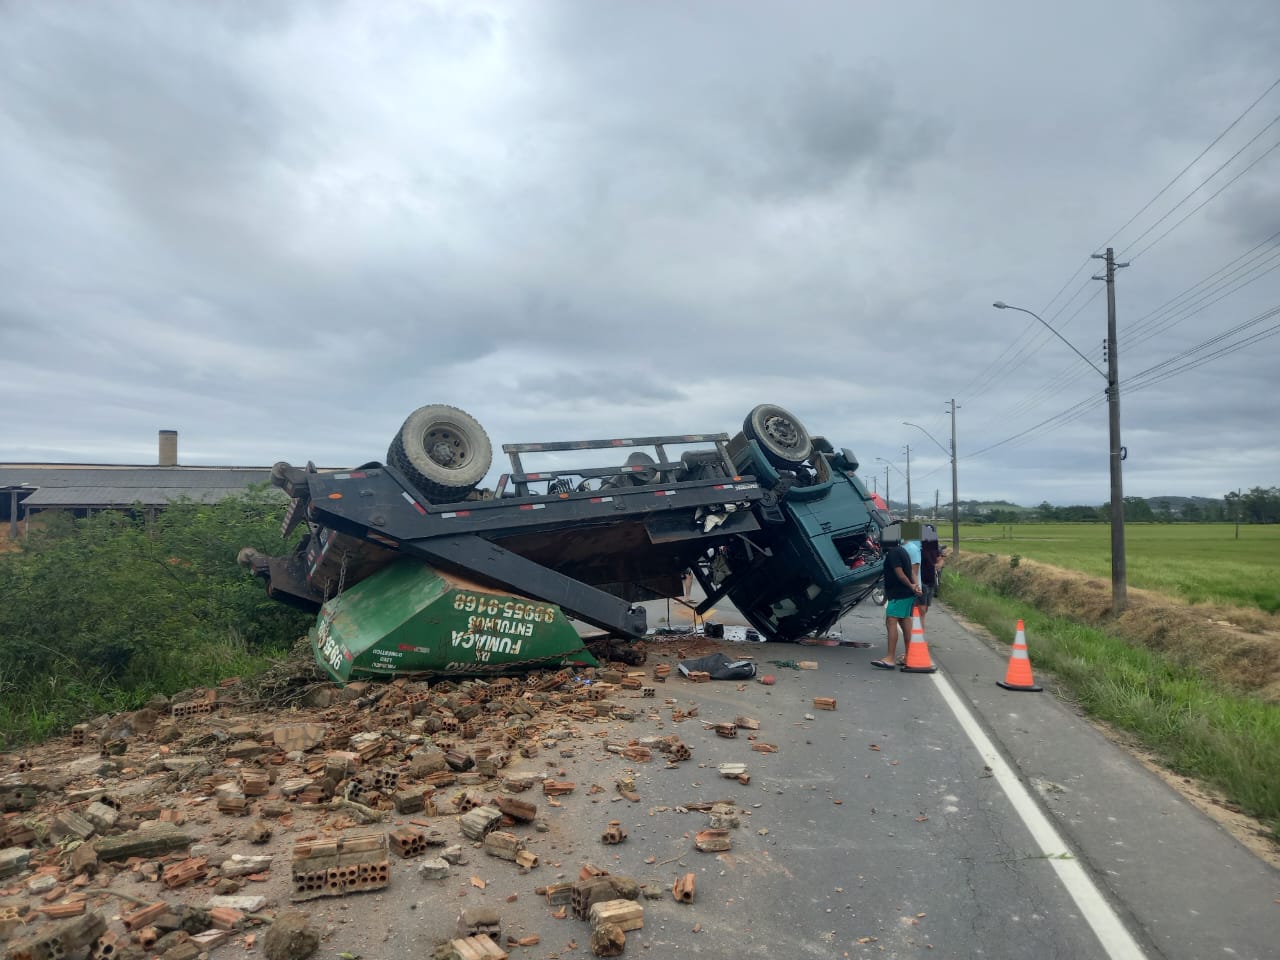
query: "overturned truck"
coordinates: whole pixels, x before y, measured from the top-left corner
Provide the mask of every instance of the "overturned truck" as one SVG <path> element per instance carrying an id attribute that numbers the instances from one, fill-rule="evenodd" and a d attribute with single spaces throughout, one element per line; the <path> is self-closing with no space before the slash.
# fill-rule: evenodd
<path id="1" fill-rule="evenodd" d="M 823 632 L 871 592 L 881 575 L 876 513 L 853 454 L 809 433 L 793 415 L 775 405 L 760 405 L 747 414 L 740 432 L 502 445 L 511 465 L 492 490 L 478 488 L 492 465 L 491 443 L 482 427 L 463 410 L 432 404 L 412 412 L 390 444 L 386 460 L 339 472 L 276 463 L 271 480 L 291 497 L 281 531 L 306 530 L 292 554 L 272 558 L 246 546 L 239 561 L 266 582 L 270 597 L 318 614 L 310 635 L 317 662 L 338 682 L 369 676 L 501 673 L 530 667 L 595 664 L 573 621 L 593 626 L 616 638 L 643 638 L 648 628 L 643 601 L 682 597 L 685 570 L 696 576 L 705 596 L 696 609 L 701 614 L 727 598 L 766 639 L 791 641 Z M 534 454 L 552 465 L 531 472 L 523 461 Z"/>

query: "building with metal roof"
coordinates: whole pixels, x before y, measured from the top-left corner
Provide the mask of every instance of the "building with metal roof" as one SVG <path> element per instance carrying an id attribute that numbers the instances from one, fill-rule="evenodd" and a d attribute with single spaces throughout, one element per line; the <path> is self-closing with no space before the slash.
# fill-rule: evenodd
<path id="1" fill-rule="evenodd" d="M 270 467 L 234 466 L 184 466 L 177 464 L 177 434 L 173 431 L 160 431 L 159 462 L 154 465 L 0 463 L 0 523 L 7 523 L 9 538 L 16 538 L 19 522 L 43 510 L 69 510 L 80 516 L 102 509 L 132 509 L 136 504 L 153 511 L 180 499 L 209 503 L 244 493 L 251 486 L 270 483 Z"/>

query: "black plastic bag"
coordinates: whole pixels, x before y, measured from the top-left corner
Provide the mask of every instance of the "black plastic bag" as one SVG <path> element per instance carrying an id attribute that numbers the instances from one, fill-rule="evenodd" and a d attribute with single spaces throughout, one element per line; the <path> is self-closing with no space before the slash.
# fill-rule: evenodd
<path id="1" fill-rule="evenodd" d="M 717 652 L 700 658 L 682 661 L 678 665 L 679 671 L 686 676 L 692 671 L 707 672 L 712 680 L 743 680 L 753 678 L 757 672 L 755 662 L 748 660 L 732 660 L 723 653 Z"/>

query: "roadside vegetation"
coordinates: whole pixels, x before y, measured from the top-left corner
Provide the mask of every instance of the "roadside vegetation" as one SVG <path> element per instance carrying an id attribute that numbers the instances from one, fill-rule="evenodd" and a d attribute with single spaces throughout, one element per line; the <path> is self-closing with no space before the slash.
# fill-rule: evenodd
<path id="1" fill-rule="evenodd" d="M 249 543 L 276 553 L 286 550 L 279 536 L 280 499 L 263 490 L 213 504 L 177 503 L 149 522 L 140 513 L 101 512 L 83 520 L 51 513 L 19 549 L 0 553 L 0 749 L 40 740 L 98 713 L 135 708 L 154 695 L 261 672 L 305 630 L 310 618 L 269 599 L 260 585 L 235 563 L 238 548 Z"/>
<path id="2" fill-rule="evenodd" d="M 1119 620 L 1110 615 L 1109 531 L 1105 526 L 1090 552 L 1088 536 L 1038 525 L 1020 525 L 1007 540 L 963 539 L 961 559 L 947 569 L 943 591 L 946 604 L 1009 644 L 1018 618 L 1024 620 L 1037 680 L 1126 736 L 1174 772 L 1209 784 L 1239 809 L 1264 823 L 1272 841 L 1280 841 L 1280 630 L 1268 601 L 1280 588 L 1280 566 L 1275 562 L 1280 528 L 1242 527 L 1238 543 L 1230 526 L 1208 537 L 1129 535 L 1128 542 L 1160 548 L 1161 564 L 1129 563 L 1130 608 Z M 1176 570 L 1198 578 L 1195 590 L 1181 589 Z M 1221 552 L 1219 539 L 1225 534 L 1233 548 Z M 1247 577 L 1250 588 L 1235 584 L 1234 577 Z"/>
<path id="3" fill-rule="evenodd" d="M 1280 610 L 1280 524 L 1197 523 L 1193 524 L 1125 523 L 1126 575 L 1129 586 L 1163 592 L 1192 604 L 1213 603 L 1258 609 L 1272 614 Z M 1111 580 L 1110 525 L 1095 523 L 1030 523 L 991 525 L 960 524 L 963 550 L 1027 558 Z M 939 525 L 939 535 L 946 542 L 950 537 L 950 524 Z"/>

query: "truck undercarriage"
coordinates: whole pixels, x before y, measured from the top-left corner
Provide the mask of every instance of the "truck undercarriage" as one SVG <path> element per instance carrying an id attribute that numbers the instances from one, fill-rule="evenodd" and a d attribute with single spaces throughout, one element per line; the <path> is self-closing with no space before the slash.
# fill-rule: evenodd
<path id="1" fill-rule="evenodd" d="M 512 465 L 493 491 L 473 490 L 490 465 L 488 437 L 474 420 L 458 409 L 436 404 L 411 413 L 390 447 L 387 464 L 373 462 L 343 473 L 277 463 L 271 478 L 292 497 L 282 528 L 286 536 L 300 526 L 307 530 L 290 556 L 269 558 L 251 547 L 241 551 L 240 561 L 265 580 L 271 597 L 319 614 L 312 641 L 320 664 L 340 681 L 367 674 L 491 672 L 556 662 L 588 663 L 591 657 L 568 637 L 565 615 L 619 637 L 643 638 L 648 628 L 642 601 L 682 595 L 682 573 L 691 570 L 707 595 L 698 612 L 727 597 L 767 639 L 790 640 L 821 632 L 869 593 L 879 577 L 878 528 L 852 454 L 813 437 L 785 410 L 768 404 L 754 409 L 733 438 L 723 433 L 503 445 Z M 527 471 L 522 459 L 535 454 L 560 462 L 573 452 L 630 451 L 623 464 Z"/>

